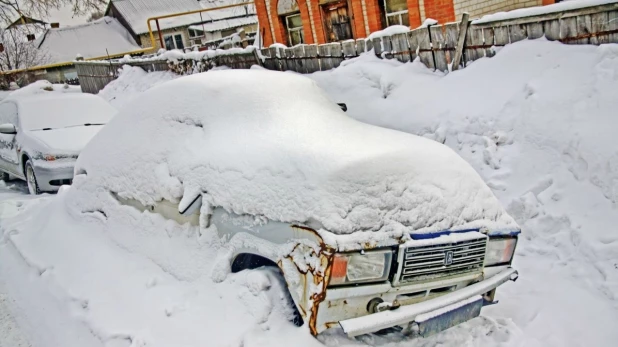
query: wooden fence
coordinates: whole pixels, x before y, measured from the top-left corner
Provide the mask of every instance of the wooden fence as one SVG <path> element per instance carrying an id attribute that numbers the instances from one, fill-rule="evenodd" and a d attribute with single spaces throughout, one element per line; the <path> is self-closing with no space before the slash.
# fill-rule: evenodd
<path id="1" fill-rule="evenodd" d="M 95 61 L 74 62 L 82 92 L 96 94 L 101 90 L 109 83 L 118 77 L 118 70 L 124 63 L 117 61 L 105 62 Z M 138 66 L 149 72 L 156 71 L 163 71 L 168 70 L 168 61 L 151 61 L 149 62 L 132 62 L 131 66 Z"/>
<path id="2" fill-rule="evenodd" d="M 343 42 L 318 45 L 299 45 L 291 48 L 273 47 L 260 50 L 264 58 L 263 64 L 267 69 L 283 71 L 295 71 L 301 73 L 309 73 L 328 70 L 338 67 L 342 61 L 372 50 L 379 57 L 407 62 L 418 59 L 429 68 L 447 72 L 456 52 L 460 26 L 465 23 L 447 23 L 447 24 L 422 27 L 403 33 L 371 39 L 348 40 Z M 467 26 L 464 44 L 461 48 L 462 58 L 458 67 L 465 67 L 467 63 L 483 57 L 490 57 L 494 55 L 493 47 L 497 47 L 527 39 L 536 39 L 544 36 L 549 40 L 555 40 L 570 44 L 591 44 L 618 43 L 618 3 L 615 3 L 541 15 L 493 22 L 473 21 Z"/>
<path id="3" fill-rule="evenodd" d="M 203 72 L 218 66 L 226 66 L 236 69 L 246 69 L 258 64 L 270 70 L 310 73 L 338 68 L 342 61 L 356 57 L 363 53 L 372 51 L 380 58 L 409 62 L 417 59 L 429 68 L 444 71 L 465 67 L 468 63 L 483 57 L 492 57 L 495 53 L 494 48 L 526 39 L 536 39 L 544 36 L 549 40 L 572 44 L 593 44 L 618 43 L 618 3 L 614 3 L 540 15 L 496 21 L 480 20 L 469 22 L 465 14 L 461 22 L 417 28 L 408 32 L 370 39 L 361 39 L 318 45 L 299 45 L 292 47 L 274 47 L 261 49 L 259 57 L 256 50 L 245 50 L 237 48 L 225 51 L 217 50 L 207 54 L 196 53 L 193 59 L 190 52 L 184 60 L 159 60 L 155 57 L 144 61 L 114 62 L 77 62 L 76 66 L 82 91 L 95 94 L 117 77 L 117 69 L 124 64 L 139 66 L 148 71 L 170 70 L 181 75 Z M 452 66 L 454 60 L 459 62 Z"/>
<path id="4" fill-rule="evenodd" d="M 217 66 L 226 66 L 235 69 L 248 69 L 253 65 L 260 64 L 260 60 L 255 50 L 249 51 L 236 48 L 226 51 L 216 50 L 212 54 L 206 53 L 191 52 L 202 57 L 194 59 L 174 59 L 170 60 L 156 57 L 142 60 L 138 59 L 125 61 L 121 60 L 111 61 L 92 61 L 74 62 L 82 92 L 96 94 L 101 90 L 109 83 L 117 78 L 119 69 L 124 65 L 140 67 L 148 72 L 157 71 L 171 71 L 181 75 L 203 72 L 207 71 Z"/>

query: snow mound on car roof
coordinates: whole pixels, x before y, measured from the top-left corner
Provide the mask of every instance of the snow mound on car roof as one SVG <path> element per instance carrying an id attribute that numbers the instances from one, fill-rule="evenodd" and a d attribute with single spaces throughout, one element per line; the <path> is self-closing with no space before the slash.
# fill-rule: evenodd
<path id="1" fill-rule="evenodd" d="M 484 227 L 494 230 L 514 230 L 518 227 L 479 176 L 465 161 L 444 145 L 424 138 L 359 122 L 349 117 L 310 79 L 294 74 L 255 70 L 231 70 L 211 72 L 185 77 L 157 86 L 127 104 L 81 153 L 75 172 L 87 172 L 86 178 L 76 180 L 75 188 L 84 190 L 104 188 L 125 198 L 134 198 L 147 205 L 163 199 L 177 201 L 185 194 L 202 190 L 211 204 L 239 214 L 259 215 L 285 222 L 311 223 L 340 234 L 363 230 L 401 232 L 408 231 L 417 232 Z"/>

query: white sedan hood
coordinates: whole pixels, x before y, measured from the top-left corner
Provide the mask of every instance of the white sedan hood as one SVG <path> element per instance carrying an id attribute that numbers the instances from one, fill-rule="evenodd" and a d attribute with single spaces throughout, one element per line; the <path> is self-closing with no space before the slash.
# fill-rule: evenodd
<path id="1" fill-rule="evenodd" d="M 90 126 L 81 126 L 66 128 L 47 130 L 30 131 L 28 135 L 35 139 L 48 148 L 49 154 L 56 154 L 63 153 L 78 154 L 85 146 L 98 132 L 103 127 L 99 125 L 94 125 Z"/>

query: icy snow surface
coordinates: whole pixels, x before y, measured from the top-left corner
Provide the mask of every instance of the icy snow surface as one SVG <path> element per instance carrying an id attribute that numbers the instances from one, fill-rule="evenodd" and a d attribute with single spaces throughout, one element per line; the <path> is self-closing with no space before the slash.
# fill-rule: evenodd
<path id="1" fill-rule="evenodd" d="M 326 230 L 343 235 L 358 231 L 384 231 L 400 236 L 404 233 L 487 227 L 490 231 L 511 231 L 519 229 L 475 171 L 449 148 L 431 140 L 358 122 L 348 116 L 309 79 L 299 75 L 253 69 L 245 70 L 215 71 L 184 77 L 149 90 L 140 98 L 125 105 L 108 125 L 101 130 L 80 155 L 75 168 L 89 173 L 76 187 L 76 196 L 103 188 L 148 206 L 162 199 L 177 201 L 187 190 L 207 192 L 210 204 L 236 213 L 263 216 L 271 220 L 294 223 L 317 222 Z M 170 177 L 179 184 L 167 184 Z"/>
<path id="2" fill-rule="evenodd" d="M 531 346 L 536 347 L 615 346 L 618 339 L 618 296 L 618 208 L 618 155 L 615 137 L 618 81 L 618 46 L 574 46 L 540 40 L 520 42 L 503 48 L 494 58 L 480 60 L 462 70 L 445 75 L 427 70 L 420 63 L 402 64 L 365 55 L 335 70 L 311 75 L 335 101 L 348 103 L 348 114 L 361 120 L 418 134 L 447 144 L 465 158 L 479 172 L 523 228 L 513 265 L 521 272 L 517 282 L 503 285 L 496 294 L 500 304 L 484 308 L 480 317 L 427 339 L 412 339 L 397 333 L 363 336 L 351 341 L 338 329 L 324 333 L 317 342 L 306 331 L 287 324 L 275 282 L 249 271 L 221 277 L 216 284 L 212 280 L 219 245 L 206 231 L 179 225 L 148 213 L 128 213 L 107 220 L 97 211 L 78 215 L 66 207 L 68 193 L 35 199 L 22 195 L 26 188 L 18 183 L 0 184 L 0 277 L 19 311 L 13 310 L 18 322 L 27 321 L 21 328 L 34 346 L 149 346 L 319 346 L 423 346 Z M 156 77 L 143 75 L 135 80 L 135 84 L 155 83 Z M 127 94 L 139 91 L 118 88 L 118 92 Z M 155 135 L 145 146 L 158 139 Z"/>

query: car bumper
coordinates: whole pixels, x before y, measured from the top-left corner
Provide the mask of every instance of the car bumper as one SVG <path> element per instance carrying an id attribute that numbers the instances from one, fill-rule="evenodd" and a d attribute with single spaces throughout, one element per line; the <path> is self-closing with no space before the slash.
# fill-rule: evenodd
<path id="1" fill-rule="evenodd" d="M 34 169 L 37 182 L 40 191 L 45 192 L 53 192 L 58 191 L 61 185 L 70 184 L 72 183 L 74 172 L 74 166 L 69 164 L 61 166 L 55 167 L 40 166 L 34 165 Z"/>
<path id="2" fill-rule="evenodd" d="M 516 280 L 518 276 L 518 272 L 514 269 L 509 267 L 504 267 L 499 271 L 495 271 L 485 274 L 485 279 L 449 293 L 424 301 L 409 305 L 405 305 L 396 309 L 370 314 L 365 310 L 365 315 L 355 318 L 340 320 L 337 322 L 348 336 L 352 337 L 377 331 L 395 326 L 404 326 L 414 322 L 419 316 L 439 310 L 451 307 L 457 308 L 457 304 L 462 304 L 491 291 L 509 280 Z M 354 303 L 354 299 L 344 300 L 350 303 Z M 326 324 L 330 327 L 334 324 Z"/>

